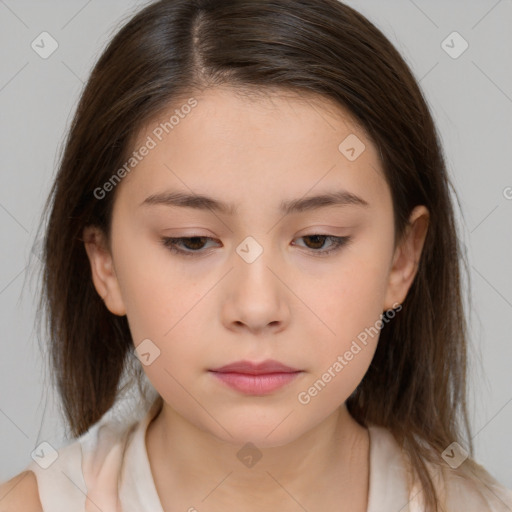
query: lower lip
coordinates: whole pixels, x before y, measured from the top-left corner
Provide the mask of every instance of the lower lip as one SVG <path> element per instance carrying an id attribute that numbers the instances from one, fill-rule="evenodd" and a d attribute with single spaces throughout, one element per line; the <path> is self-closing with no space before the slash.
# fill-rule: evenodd
<path id="1" fill-rule="evenodd" d="M 245 394 L 252 395 L 264 395 L 280 389 L 295 378 L 301 371 L 290 373 L 277 373 L 254 375 L 249 374 L 233 373 L 212 372 L 215 376 L 227 385 L 236 390 Z"/>

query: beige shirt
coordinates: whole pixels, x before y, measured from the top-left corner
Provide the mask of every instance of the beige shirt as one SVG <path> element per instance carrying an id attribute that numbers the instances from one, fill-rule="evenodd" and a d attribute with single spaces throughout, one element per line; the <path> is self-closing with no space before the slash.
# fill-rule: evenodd
<path id="1" fill-rule="evenodd" d="M 84 434 L 59 450 L 57 459 L 45 469 L 34 461 L 25 469 L 34 471 L 37 478 L 40 498 L 44 512 L 147 512 L 164 512 L 158 496 L 150 467 L 145 441 L 147 426 L 160 410 L 161 400 L 154 402 L 142 418 L 128 425 L 108 420 L 104 417 Z M 422 495 L 417 484 L 408 489 L 408 477 L 405 467 L 402 451 L 389 431 L 381 427 L 370 426 L 370 467 L 368 512 L 423 512 Z M 490 485 L 473 486 L 464 478 L 452 476 L 448 488 L 448 512 L 512 512 L 512 492 L 496 482 Z M 191 503 L 191 510 L 201 510 L 201 503 Z"/>

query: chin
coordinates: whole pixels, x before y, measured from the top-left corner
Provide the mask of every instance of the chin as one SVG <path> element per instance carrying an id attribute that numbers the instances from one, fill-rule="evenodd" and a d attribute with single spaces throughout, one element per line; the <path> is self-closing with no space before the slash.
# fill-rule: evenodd
<path id="1" fill-rule="evenodd" d="M 306 427 L 303 428 L 295 422 L 288 422 L 288 419 L 282 420 L 286 417 L 286 413 L 275 419 L 272 417 L 256 421 L 253 416 L 252 420 L 247 416 L 240 420 L 220 421 L 221 425 L 226 425 L 227 432 L 217 424 L 209 432 L 215 437 L 221 441 L 238 447 L 242 447 L 249 443 L 251 443 L 260 449 L 278 447 L 286 445 L 294 441 L 307 431 Z"/>

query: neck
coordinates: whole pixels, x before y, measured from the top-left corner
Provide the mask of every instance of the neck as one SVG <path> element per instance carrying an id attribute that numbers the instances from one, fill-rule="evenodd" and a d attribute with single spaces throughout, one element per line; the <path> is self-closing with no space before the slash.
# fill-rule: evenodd
<path id="1" fill-rule="evenodd" d="M 206 503 L 215 508 L 232 509 L 236 505 L 238 510 L 248 511 L 265 508 L 285 510 L 297 510 L 297 502 L 308 510 L 318 509 L 319 501 L 325 500 L 324 509 L 340 510 L 341 504 L 350 501 L 352 510 L 366 510 L 369 474 L 369 440 L 368 431 L 354 420 L 344 404 L 321 423 L 288 444 L 269 448 L 247 448 L 241 455 L 237 455 L 241 447 L 221 440 L 191 424 L 164 402 L 161 410 L 148 427 L 146 435 L 147 451 L 157 490 L 164 506 L 167 498 L 173 509 L 180 500 L 189 508 L 191 503 L 199 503 L 207 496 Z M 342 498 L 342 502 L 333 503 Z"/>

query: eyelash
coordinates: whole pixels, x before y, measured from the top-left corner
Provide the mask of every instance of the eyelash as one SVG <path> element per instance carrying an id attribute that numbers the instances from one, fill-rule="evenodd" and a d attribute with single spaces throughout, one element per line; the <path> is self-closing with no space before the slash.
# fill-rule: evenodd
<path id="1" fill-rule="evenodd" d="M 210 237 L 195 236 L 191 237 L 180 237 L 176 238 L 168 237 L 163 237 L 161 240 L 162 244 L 169 250 L 174 253 L 188 257 L 198 256 L 205 253 L 198 250 L 193 251 L 180 249 L 177 248 L 178 243 L 184 241 L 188 241 L 192 239 L 199 239 L 214 240 Z M 318 234 L 310 234 L 298 238 L 307 238 L 322 237 L 333 242 L 331 249 L 320 251 L 318 250 L 310 249 L 314 254 L 322 257 L 338 251 L 344 246 L 346 246 L 351 240 L 350 236 L 339 237 L 330 235 Z"/>

